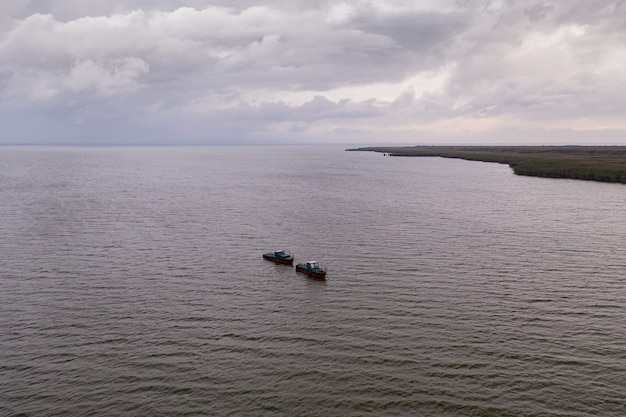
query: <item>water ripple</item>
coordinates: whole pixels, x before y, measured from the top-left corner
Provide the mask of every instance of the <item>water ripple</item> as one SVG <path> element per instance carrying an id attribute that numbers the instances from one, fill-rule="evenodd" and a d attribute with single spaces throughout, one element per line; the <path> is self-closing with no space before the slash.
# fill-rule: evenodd
<path id="1" fill-rule="evenodd" d="M 333 147 L 215 147 L 207 148 L 5 148 L 0 156 L 0 378 L 3 383 L 0 416 L 128 415 L 511 416 L 547 415 L 580 416 L 623 416 L 626 409 L 626 291 L 622 207 L 626 191 L 622 185 L 516 177 L 502 165 L 429 158 L 382 158 L 375 154 L 343 152 Z M 317 281 L 261 259 L 261 252 L 283 246 L 299 260 L 317 259 L 330 267 L 328 282 Z"/>

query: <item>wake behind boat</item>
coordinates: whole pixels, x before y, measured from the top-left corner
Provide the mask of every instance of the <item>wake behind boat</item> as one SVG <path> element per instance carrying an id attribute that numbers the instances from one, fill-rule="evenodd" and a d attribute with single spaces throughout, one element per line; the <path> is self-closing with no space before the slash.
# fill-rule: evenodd
<path id="1" fill-rule="evenodd" d="M 274 262 L 278 264 L 293 265 L 293 261 L 294 259 L 292 255 L 287 253 L 283 250 L 276 250 L 278 251 L 264 253 L 263 256 L 264 259 Z"/>

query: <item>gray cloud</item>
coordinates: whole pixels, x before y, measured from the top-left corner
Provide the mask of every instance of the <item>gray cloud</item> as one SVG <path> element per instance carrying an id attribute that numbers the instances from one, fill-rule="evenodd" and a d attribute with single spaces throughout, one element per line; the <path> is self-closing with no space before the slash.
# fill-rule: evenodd
<path id="1" fill-rule="evenodd" d="M 85 1 L 15 1 L 0 5 L 0 73 L 0 143 L 35 143 L 58 142 L 83 143 L 230 143 L 303 141 L 418 142 L 426 138 L 452 142 L 493 140 L 504 132 L 513 140 L 524 140 L 524 135 L 567 138 L 577 141 L 590 136 L 576 132 L 596 132 L 598 140 L 615 141 L 625 129 L 622 115 L 626 93 L 626 77 L 622 70 L 626 9 L 619 1 L 473 1 L 405 2 L 268 1 L 262 5 L 246 1 Z"/>

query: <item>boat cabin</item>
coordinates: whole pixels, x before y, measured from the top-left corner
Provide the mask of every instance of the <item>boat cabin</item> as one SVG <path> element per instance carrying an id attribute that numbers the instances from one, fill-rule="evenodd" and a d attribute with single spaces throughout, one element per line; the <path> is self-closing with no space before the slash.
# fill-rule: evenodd
<path id="1" fill-rule="evenodd" d="M 319 263 L 316 261 L 308 261 L 306 265 L 308 270 L 312 270 L 320 268 L 319 267 Z"/>
<path id="2" fill-rule="evenodd" d="M 274 252 L 274 255 L 277 257 L 284 257 L 285 255 L 285 251 L 283 250 L 278 250 Z"/>

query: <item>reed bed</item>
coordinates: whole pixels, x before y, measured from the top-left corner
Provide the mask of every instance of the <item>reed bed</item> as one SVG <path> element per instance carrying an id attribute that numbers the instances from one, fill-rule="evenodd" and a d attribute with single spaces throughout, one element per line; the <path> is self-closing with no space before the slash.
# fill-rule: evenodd
<path id="1" fill-rule="evenodd" d="M 508 164 L 513 170 L 515 174 L 522 175 L 553 178 L 565 178 L 626 184 L 626 146 L 414 146 L 412 147 L 372 147 L 347 149 L 351 151 L 372 151 L 397 156 L 430 157 L 458 158 L 460 159 Z"/>

